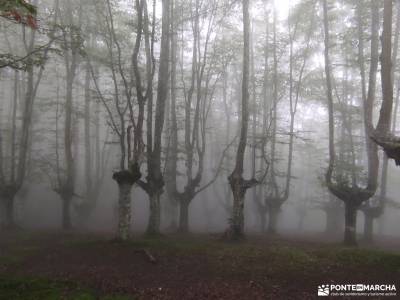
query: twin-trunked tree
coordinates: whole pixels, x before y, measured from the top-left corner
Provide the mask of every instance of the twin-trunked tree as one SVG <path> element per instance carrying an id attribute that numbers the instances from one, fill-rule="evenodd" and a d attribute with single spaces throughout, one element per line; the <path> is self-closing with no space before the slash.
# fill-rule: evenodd
<path id="1" fill-rule="evenodd" d="M 164 125 L 165 105 L 168 90 L 169 66 L 169 25 L 170 4 L 168 0 L 162 0 L 162 28 L 158 78 L 157 98 L 154 106 L 153 99 L 153 80 L 155 72 L 154 46 L 155 40 L 155 2 L 153 3 L 152 22 L 150 20 L 146 0 L 139 0 L 135 1 L 137 31 L 133 51 L 130 57 L 124 56 L 123 50 L 130 45 L 117 33 L 114 23 L 115 12 L 110 1 L 108 0 L 103 3 L 96 4 L 97 20 L 97 25 L 104 29 L 105 35 L 101 35 L 106 46 L 102 54 L 106 56 L 105 60 L 99 60 L 103 67 L 109 70 L 112 88 L 111 97 L 108 96 L 110 91 L 102 90 L 99 81 L 104 78 L 99 77 L 94 70 L 92 55 L 88 55 L 91 72 L 96 91 L 108 114 L 109 125 L 118 138 L 120 157 L 119 170 L 113 174 L 113 179 L 117 182 L 119 189 L 118 237 L 122 240 L 128 239 L 131 221 L 131 191 L 135 182 L 144 189 L 149 196 L 150 204 L 150 214 L 147 232 L 151 234 L 158 234 L 160 224 L 160 197 L 163 191 L 164 182 L 161 167 L 161 137 Z M 140 166 L 146 159 L 147 173 L 146 181 L 142 181 Z M 143 72 L 139 64 L 140 49 L 144 47 L 145 67 Z M 147 128 L 146 143 L 144 137 L 144 128 Z M 153 118 L 153 111 L 155 106 L 155 118 Z M 127 64 L 127 60 L 132 62 Z"/>
<path id="2" fill-rule="evenodd" d="M 171 70 L 171 92 L 170 131 L 168 152 L 166 160 L 168 179 L 166 183 L 168 195 L 179 204 L 179 222 L 178 229 L 182 234 L 189 231 L 189 206 L 195 196 L 210 186 L 216 179 L 219 173 L 226 149 L 223 153 L 214 175 L 209 181 L 201 185 L 205 168 L 204 164 L 208 137 L 207 126 L 216 90 L 225 66 L 230 62 L 232 56 L 226 55 L 225 49 L 221 50 L 222 45 L 218 45 L 218 38 L 211 38 L 219 29 L 225 15 L 219 9 L 220 1 L 211 1 L 203 4 L 199 1 L 195 1 L 194 11 L 191 11 L 192 18 L 190 20 L 193 38 L 192 47 L 192 58 L 189 85 L 185 81 L 184 67 L 181 68 L 181 78 L 184 103 L 184 124 L 182 142 L 178 133 L 177 108 L 177 72 L 176 68 L 178 59 L 177 52 L 177 23 L 173 28 Z M 182 143 L 184 151 L 185 173 L 180 175 L 185 177 L 186 182 L 181 192 L 177 187 L 178 147 Z M 205 9 L 211 10 L 207 17 L 201 17 L 201 11 Z M 183 58 L 184 46 L 182 38 L 181 54 Z M 205 33 L 202 33 L 201 28 L 205 28 Z M 180 61 L 181 67 L 184 62 Z"/>
<path id="3" fill-rule="evenodd" d="M 371 22 L 370 55 L 368 86 L 365 72 L 364 43 L 365 38 L 363 32 L 363 8 L 359 2 L 356 7 L 358 26 L 358 64 L 361 80 L 361 93 L 365 142 L 368 166 L 368 173 L 365 186 L 359 185 L 352 174 L 352 180 L 344 180 L 343 174 L 337 162 L 334 133 L 335 129 L 334 120 L 333 82 L 332 67 L 330 60 L 330 48 L 328 12 L 328 5 L 326 0 L 323 4 L 325 44 L 325 64 L 326 88 L 328 103 L 329 129 L 329 165 L 326 174 L 326 182 L 330 192 L 345 203 L 345 225 L 344 244 L 351 245 L 356 245 L 356 218 L 358 209 L 363 209 L 366 216 L 365 232 L 366 238 L 370 239 L 372 235 L 372 214 L 379 213 L 381 207 L 375 207 L 365 203 L 373 197 L 377 189 L 377 184 L 379 165 L 377 147 L 373 140 L 380 142 L 380 138 L 388 135 L 390 127 L 391 105 L 393 101 L 393 92 L 391 74 L 392 57 L 391 52 L 392 0 L 384 1 L 383 31 L 382 36 L 381 71 L 383 102 L 377 126 L 373 127 L 373 111 L 375 99 L 376 78 L 379 60 L 379 3 L 372 0 L 369 7 L 371 14 Z M 343 117 L 342 120 L 344 128 L 349 131 L 351 137 L 351 127 L 349 130 L 349 118 Z"/>

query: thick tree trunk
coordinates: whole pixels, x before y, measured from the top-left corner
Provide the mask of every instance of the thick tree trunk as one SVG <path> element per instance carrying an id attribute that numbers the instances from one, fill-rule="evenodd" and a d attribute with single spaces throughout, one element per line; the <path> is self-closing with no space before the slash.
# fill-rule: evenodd
<path id="1" fill-rule="evenodd" d="M 345 202 L 345 225 L 344 240 L 344 244 L 347 246 L 353 246 L 357 245 L 356 238 L 356 228 L 357 208 L 351 203 Z"/>
<path id="2" fill-rule="evenodd" d="M 328 234 L 336 234 L 339 232 L 340 228 L 340 221 L 336 211 L 329 209 L 327 210 L 326 211 L 326 225 L 325 232 Z"/>
<path id="3" fill-rule="evenodd" d="M 266 229 L 266 212 L 264 210 L 260 210 L 260 229 L 261 233 L 264 233 Z"/>
<path id="4" fill-rule="evenodd" d="M 131 219 L 131 191 L 133 184 L 127 183 L 118 184 L 119 190 L 119 194 L 118 217 L 118 238 L 123 241 L 125 241 L 129 238 Z"/>
<path id="5" fill-rule="evenodd" d="M 132 187 L 141 177 L 140 169 L 138 163 L 131 165 L 130 171 L 124 170 L 114 173 L 112 178 L 117 182 L 119 189 L 118 214 L 118 238 L 123 241 L 127 240 L 129 237 L 129 232 L 131 220 L 131 200 L 130 196 Z"/>
<path id="6" fill-rule="evenodd" d="M 150 207 L 150 211 L 148 224 L 147 229 L 146 231 L 147 235 L 159 235 L 160 233 L 160 220 L 161 222 L 160 213 L 160 193 L 154 193 L 150 195 L 149 194 Z"/>
<path id="7" fill-rule="evenodd" d="M 176 202 L 176 199 L 167 194 L 167 201 L 165 209 L 165 214 L 166 218 L 165 222 L 169 224 L 168 227 L 168 231 L 174 232 L 177 230 L 178 218 L 178 206 Z"/>
<path id="8" fill-rule="evenodd" d="M 189 209 L 190 201 L 182 199 L 179 203 L 180 203 L 179 210 L 179 232 L 182 233 L 187 233 L 189 230 Z"/>
<path id="9" fill-rule="evenodd" d="M 374 219 L 370 214 L 366 213 L 363 215 L 365 216 L 364 227 L 364 240 L 367 242 L 372 242 L 373 236 L 373 225 Z"/>
<path id="10" fill-rule="evenodd" d="M 72 200 L 70 196 L 63 196 L 62 199 L 62 227 L 64 230 L 68 230 L 71 229 L 72 225 L 71 218 L 71 200 Z"/>
<path id="11" fill-rule="evenodd" d="M 5 228 L 11 229 L 9 228 L 14 228 L 16 224 L 15 222 L 14 213 L 14 197 L 12 196 L 5 199 L 5 212 L 4 210 L 5 216 L 5 220 L 4 224 Z"/>
<path id="12" fill-rule="evenodd" d="M 245 196 L 240 185 L 232 187 L 233 191 L 233 200 L 232 217 L 230 221 L 231 223 L 231 227 L 232 239 L 239 239 L 243 237 L 244 233 L 244 196 Z"/>
<path id="13" fill-rule="evenodd" d="M 268 233 L 271 234 L 276 234 L 277 232 L 277 224 L 279 213 L 279 209 L 274 208 L 270 208 L 268 211 Z"/>

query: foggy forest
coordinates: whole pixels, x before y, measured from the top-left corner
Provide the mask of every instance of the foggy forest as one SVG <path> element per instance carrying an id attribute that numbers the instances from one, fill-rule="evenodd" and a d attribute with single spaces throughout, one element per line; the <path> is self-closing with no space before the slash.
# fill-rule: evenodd
<path id="1" fill-rule="evenodd" d="M 400 295 L 400 223 L 400 128 L 399 124 L 400 73 L 399 35 L 400 31 L 400 2 L 395 0 L 0 0 L 0 300 L 83 299 L 312 299 L 324 296 L 365 299 L 378 299 Z"/>

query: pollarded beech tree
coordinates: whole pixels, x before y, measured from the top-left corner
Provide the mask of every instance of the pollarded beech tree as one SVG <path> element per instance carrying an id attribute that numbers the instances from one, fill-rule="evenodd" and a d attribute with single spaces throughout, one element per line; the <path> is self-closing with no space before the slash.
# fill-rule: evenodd
<path id="1" fill-rule="evenodd" d="M 276 234 L 276 225 L 281 207 L 289 198 L 292 175 L 293 155 L 295 132 L 295 118 L 301 93 L 302 83 L 305 73 L 305 68 L 311 53 L 311 39 L 314 28 L 314 20 L 315 16 L 314 9 L 315 4 L 313 0 L 297 7 L 297 11 L 293 15 L 289 15 L 288 27 L 289 31 L 289 109 L 290 116 L 288 136 L 289 135 L 287 164 L 284 188 L 280 190 L 277 180 L 276 159 L 277 136 L 278 102 L 278 91 L 279 87 L 278 76 L 278 68 L 276 26 L 276 11 L 274 11 L 273 38 L 274 42 L 273 51 L 273 91 L 271 113 L 271 160 L 269 172 L 270 174 L 264 202 L 268 213 L 268 233 Z M 301 11 L 308 10 L 311 14 L 310 20 L 305 29 L 305 45 L 301 53 L 295 53 L 294 46 L 297 38 L 299 37 Z"/>
<path id="2" fill-rule="evenodd" d="M 356 245 L 356 223 L 357 211 L 365 201 L 369 200 L 375 193 L 377 188 L 377 180 L 379 163 L 376 146 L 370 142 L 369 137 L 373 129 L 372 122 L 372 109 L 375 96 L 375 88 L 377 64 L 377 37 L 379 16 L 376 15 L 378 10 L 373 3 L 371 7 L 372 15 L 371 59 L 369 77 L 368 92 L 366 86 L 362 35 L 360 37 L 358 59 L 361 75 L 362 103 L 364 110 L 363 118 L 365 127 L 366 144 L 368 165 L 368 179 L 365 187 L 361 186 L 357 181 L 354 169 L 350 171 L 351 173 L 351 180 L 346 180 L 341 172 L 336 155 L 334 140 L 335 142 L 334 131 L 335 127 L 334 120 L 334 109 L 332 81 L 333 83 L 332 66 L 330 61 L 329 50 L 330 45 L 329 32 L 328 9 L 327 1 L 323 1 L 323 14 L 325 45 L 325 64 L 326 90 L 328 102 L 329 130 L 329 165 L 325 177 L 328 188 L 337 198 L 344 202 L 345 208 L 345 222 L 344 243 L 349 246 Z M 346 114 L 351 114 L 345 109 L 341 107 L 342 127 L 342 132 L 347 131 L 350 138 L 351 150 L 354 154 L 354 143 L 352 137 L 351 118 Z M 355 162 L 355 158 L 352 153 L 352 164 L 354 168 Z M 347 105 L 347 95 L 344 102 L 340 106 Z M 343 150 L 338 154 L 342 155 Z"/>
<path id="3" fill-rule="evenodd" d="M 388 157 L 395 160 L 396 165 L 400 165 L 400 138 L 395 136 L 390 133 L 390 123 L 392 115 L 393 105 L 393 82 L 392 78 L 393 74 L 392 69 L 392 19 L 393 1 L 389 0 L 384 0 L 383 21 L 383 28 L 381 42 L 382 40 L 382 51 L 380 56 L 381 64 L 382 103 L 380 110 L 379 119 L 375 132 L 371 137 L 376 143 L 382 147 Z"/>
<path id="4" fill-rule="evenodd" d="M 126 48 L 132 49 L 131 45 L 124 42 L 114 23 L 114 13 L 113 6 L 109 0 L 93 4 L 97 15 L 96 25 L 107 33 L 97 37 L 104 45 L 101 53 L 96 52 L 98 46 L 95 41 L 93 46 L 87 48 L 88 65 L 95 88 L 96 96 L 103 105 L 107 113 L 109 127 L 117 137 L 120 153 L 119 170 L 113 173 L 113 179 L 117 182 L 119 190 L 118 207 L 118 238 L 122 240 L 128 240 L 131 221 L 131 191 L 134 184 L 141 178 L 140 163 L 143 158 L 144 152 L 143 130 L 145 115 L 145 101 L 151 102 L 152 96 L 154 69 L 154 63 L 151 54 L 153 50 L 154 34 L 150 27 L 146 0 L 135 1 L 135 7 L 137 22 L 137 29 L 131 57 L 132 61 L 128 69 L 123 52 Z M 143 39 L 145 44 L 145 80 L 143 80 L 138 61 L 139 52 Z M 111 89 L 105 89 L 101 83 L 107 79 L 111 81 Z M 107 70 L 108 77 L 100 76 L 100 72 L 94 68 Z M 136 88 L 136 96 L 133 92 L 134 87 Z M 134 113 L 137 106 L 137 114 Z M 154 29 L 154 20 L 152 27 Z"/>
<path id="5" fill-rule="evenodd" d="M 218 176 L 224 156 L 225 150 L 217 167 L 213 178 L 201 185 L 205 166 L 204 165 L 208 137 L 207 132 L 207 126 L 216 90 L 224 68 L 233 57 L 229 47 L 223 50 L 218 39 L 218 33 L 219 25 L 225 16 L 217 9 L 220 2 L 214 1 L 202 6 L 200 1 L 196 1 L 192 19 L 191 19 L 193 35 L 192 52 L 192 66 L 190 74 L 190 82 L 187 88 L 184 80 L 183 67 L 181 73 L 184 102 L 184 128 L 183 139 L 186 182 L 182 192 L 178 189 L 176 183 L 178 150 L 177 146 L 179 141 L 177 131 L 176 92 L 171 97 L 171 105 L 174 109 L 171 113 L 172 130 L 171 137 L 171 147 L 168 158 L 172 161 L 167 162 L 169 175 L 175 177 L 167 183 L 167 190 L 179 205 L 179 232 L 186 233 L 189 229 L 189 206 L 195 196 L 210 186 Z M 211 12 L 203 21 L 199 12 L 208 8 Z M 205 34 L 200 33 L 204 26 Z M 177 62 L 175 57 L 173 68 Z M 211 38 L 214 33 L 216 38 Z"/>
<path id="6" fill-rule="evenodd" d="M 162 147 L 162 135 L 164 127 L 165 111 L 168 93 L 169 73 L 170 43 L 170 0 L 162 0 L 162 21 L 161 46 L 159 64 L 157 95 L 155 107 L 154 130 L 153 127 L 153 104 L 150 96 L 148 103 L 147 116 L 147 172 L 146 181 L 139 180 L 138 185 L 149 195 L 150 212 L 147 229 L 146 231 L 148 235 L 158 235 L 160 231 L 161 214 L 160 209 L 160 198 L 164 190 L 164 181 L 161 161 Z M 155 9 L 153 4 L 153 11 Z"/>
<path id="7" fill-rule="evenodd" d="M 239 142 L 236 154 L 235 165 L 234 169 L 228 178 L 229 183 L 233 194 L 233 202 L 232 215 L 230 221 L 230 227 L 228 233 L 228 238 L 234 240 L 241 239 L 244 234 L 244 200 L 246 192 L 248 189 L 256 185 L 259 182 L 254 178 L 247 180 L 243 178 L 244 158 L 247 140 L 248 130 L 249 108 L 248 110 L 249 100 L 249 76 L 250 54 L 250 25 L 249 0 L 242 0 L 243 26 L 243 62 L 241 107 L 240 133 Z"/>

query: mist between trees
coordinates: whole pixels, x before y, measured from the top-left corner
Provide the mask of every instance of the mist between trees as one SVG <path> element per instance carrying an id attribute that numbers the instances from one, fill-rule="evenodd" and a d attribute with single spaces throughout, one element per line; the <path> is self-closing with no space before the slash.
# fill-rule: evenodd
<path id="1" fill-rule="evenodd" d="M 274 1 L 190 0 L 134 1 L 95 0 L 37 1 L 1 1 L 0 108 L 0 223 L 3 228 L 54 228 L 111 231 L 118 239 L 127 240 L 133 231 L 157 236 L 162 232 L 221 232 L 226 239 L 239 240 L 248 232 L 287 234 L 326 233 L 326 239 L 343 237 L 346 245 L 357 245 L 357 232 L 367 241 L 372 241 L 374 234 L 396 235 L 400 202 L 397 198 L 399 177 L 395 165 L 400 163 L 400 139 L 396 137 L 399 96 L 398 47 L 400 24 L 400 4 L 395 1 L 324 1 L 307 0 L 290 2 L 287 7 Z"/>

